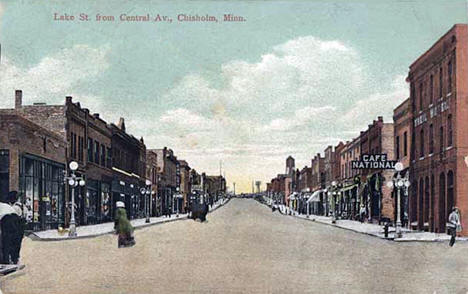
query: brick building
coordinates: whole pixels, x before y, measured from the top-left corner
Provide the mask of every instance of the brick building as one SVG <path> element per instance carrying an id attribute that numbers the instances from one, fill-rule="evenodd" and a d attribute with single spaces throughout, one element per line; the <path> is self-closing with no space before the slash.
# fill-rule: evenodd
<path id="1" fill-rule="evenodd" d="M 81 107 L 79 103 L 73 103 L 70 96 L 66 97 L 64 105 L 48 105 L 44 103 L 36 103 L 29 105 L 22 105 L 22 92 L 18 90 L 15 96 L 15 110 L 18 114 L 52 132 L 58 135 L 67 142 L 67 147 L 64 161 L 68 163 L 72 161 L 78 162 L 79 166 L 76 174 L 85 178 L 87 186 L 75 188 L 76 218 L 78 225 L 111 221 L 113 212 L 112 197 L 110 190 L 113 175 L 111 167 L 112 163 L 111 144 L 111 132 L 106 122 L 99 118 L 99 114 L 90 114 L 89 110 Z M 70 200 L 67 192 L 66 201 Z"/>
<path id="2" fill-rule="evenodd" d="M 385 183 L 393 178 L 394 170 L 372 169 L 360 170 L 361 178 L 365 183 L 361 191 L 361 201 L 367 208 L 369 219 L 379 221 L 383 218 L 394 219 L 394 205 L 392 197 L 392 188 L 389 188 Z M 366 131 L 361 132 L 360 137 L 360 154 L 386 154 L 389 161 L 394 159 L 394 130 L 393 123 L 384 123 L 383 119 L 380 115 L 378 119 L 373 121 Z"/>
<path id="3" fill-rule="evenodd" d="M 298 190 L 301 192 L 309 192 L 312 185 L 312 171 L 310 167 L 305 166 L 304 168 L 299 171 L 298 186 Z"/>
<path id="4" fill-rule="evenodd" d="M 152 151 L 157 154 L 158 166 L 159 183 L 158 184 L 158 193 L 162 200 L 162 209 L 163 213 L 167 210 L 169 210 L 174 213 L 176 209 L 174 201 L 174 195 L 176 195 L 179 186 L 178 184 L 180 180 L 178 178 L 178 162 L 177 158 L 174 154 L 173 150 L 166 147 L 162 149 L 153 149 Z"/>
<path id="5" fill-rule="evenodd" d="M 161 200 L 158 196 L 157 192 L 158 184 L 158 171 L 157 158 L 157 154 L 151 150 L 146 150 L 146 179 L 150 180 L 152 185 L 151 186 L 151 216 L 159 216 L 162 214 L 161 209 Z"/>
<path id="6" fill-rule="evenodd" d="M 0 114 L 0 197 L 5 197 L 9 191 L 19 191 L 19 200 L 23 203 L 27 230 L 38 230 L 54 228 L 65 224 L 65 187 L 63 178 L 66 164 L 66 141 L 59 135 L 49 131 L 19 115 L 14 109 L 1 109 Z M 20 98 L 21 92 L 17 92 L 17 98 Z"/>
<path id="7" fill-rule="evenodd" d="M 468 172 L 466 157 L 468 153 L 468 136 L 466 136 L 466 119 L 468 115 L 468 82 L 468 47 L 468 26 L 464 24 L 456 24 L 411 65 L 407 79 L 410 84 L 410 93 L 412 124 L 411 164 L 410 177 L 412 181 L 410 201 L 410 220 L 412 225 L 418 228 L 436 232 L 445 232 L 448 215 L 452 207 L 457 205 L 460 209 L 463 230 L 462 235 L 468 235 L 468 201 L 466 196 L 468 192 L 467 176 Z"/>
<path id="8" fill-rule="evenodd" d="M 180 172 L 180 186 L 179 191 L 183 196 L 182 211 L 185 211 L 186 207 L 188 203 L 191 191 L 190 170 L 191 170 L 189 164 L 184 160 L 179 160 Z"/>
<path id="9" fill-rule="evenodd" d="M 341 149 L 340 156 L 340 164 L 341 168 L 340 173 L 340 181 L 338 181 L 341 189 L 338 201 L 338 213 L 344 217 L 349 218 L 355 218 L 358 213 L 361 200 L 359 196 L 360 186 L 356 179 L 356 177 L 360 176 L 360 171 L 352 168 L 352 161 L 359 160 L 361 153 L 361 139 L 359 136 L 350 141 L 346 142 Z"/>
<path id="10" fill-rule="evenodd" d="M 393 119 L 394 125 L 394 149 L 395 159 L 403 165 L 403 169 L 400 173 L 400 177 L 409 177 L 411 141 L 411 127 L 412 121 L 411 116 L 410 99 L 408 98 L 394 109 Z M 408 222 L 409 218 L 409 213 L 408 192 L 406 187 L 400 191 L 400 218 L 405 226 Z M 397 208 L 398 200 L 396 188 L 393 189 L 394 205 Z M 397 178 L 397 173 L 395 173 L 393 178 Z M 395 210 L 395 220 L 396 218 L 397 209 Z"/>

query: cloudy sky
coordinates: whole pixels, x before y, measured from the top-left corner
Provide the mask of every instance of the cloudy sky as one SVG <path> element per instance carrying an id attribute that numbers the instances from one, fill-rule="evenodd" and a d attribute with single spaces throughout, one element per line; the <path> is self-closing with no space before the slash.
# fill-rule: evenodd
<path id="1" fill-rule="evenodd" d="M 128 130 L 136 136 L 143 136 L 149 148 L 171 147 L 179 158 L 185 159 L 197 170 L 219 175 L 220 162 L 231 186 L 236 181 L 236 191 L 249 191 L 252 179 L 266 181 L 284 171 L 285 157 L 293 155 L 299 168 L 310 164 L 310 159 L 328 145 L 353 138 L 380 114 L 390 122 L 393 108 L 408 96 L 408 88 L 405 82 L 408 66 L 454 24 L 467 22 L 466 1 L 305 1 L 176 1 L 113 1 L 111 6 L 105 1 L 0 1 L 0 42 L 2 46 L 0 69 L 0 107 L 13 107 L 14 89 L 23 89 L 25 103 L 42 102 L 53 104 L 63 103 L 67 94 L 109 122 L 116 122 L 120 116 L 125 116 Z M 166 15 L 173 19 L 172 23 L 131 23 L 118 21 L 120 14 L 143 15 Z M 220 21 L 216 23 L 177 23 L 178 14 L 215 15 Z M 90 21 L 54 22 L 54 13 L 78 16 L 82 13 L 89 14 Z M 221 21 L 225 12 L 242 16 L 248 21 L 231 23 Z M 116 20 L 108 23 L 94 21 L 96 14 L 114 16 Z"/>

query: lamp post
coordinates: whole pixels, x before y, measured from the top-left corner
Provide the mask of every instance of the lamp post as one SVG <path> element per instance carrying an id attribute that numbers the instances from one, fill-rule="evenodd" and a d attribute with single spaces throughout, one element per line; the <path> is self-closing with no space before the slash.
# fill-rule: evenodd
<path id="1" fill-rule="evenodd" d="M 64 181 L 68 183 L 71 187 L 71 213 L 69 231 L 69 237 L 75 237 L 77 236 L 76 229 L 75 210 L 75 206 L 74 191 L 76 187 L 85 185 L 85 181 L 82 177 L 78 177 L 75 173 L 79 166 L 77 162 L 73 161 L 72 160 L 69 164 L 70 174 L 69 176 L 64 177 Z"/>
<path id="2" fill-rule="evenodd" d="M 330 196 L 332 196 L 332 205 L 333 203 L 332 211 L 333 209 L 332 218 L 332 223 L 335 224 L 336 222 L 336 195 L 338 195 L 338 193 L 336 190 L 338 186 L 337 182 L 336 181 L 332 181 L 331 185 L 333 191 L 328 194 Z"/>
<path id="3" fill-rule="evenodd" d="M 146 187 L 140 189 L 140 193 L 144 196 L 145 196 L 145 214 L 146 218 L 145 223 L 150 223 L 149 208 L 149 206 L 151 202 L 150 195 L 152 194 L 152 190 L 151 187 L 152 183 L 150 180 L 146 180 L 145 183 Z"/>
<path id="4" fill-rule="evenodd" d="M 395 164 L 395 169 L 397 173 L 397 177 L 392 179 L 392 181 L 388 181 L 387 183 L 387 187 L 392 188 L 392 187 L 396 188 L 397 192 L 397 202 L 396 225 L 396 234 L 397 238 L 401 238 L 402 237 L 402 233 L 401 212 L 401 187 L 402 189 L 404 185 L 405 186 L 405 190 L 406 192 L 409 186 L 410 186 L 410 182 L 406 176 L 403 179 L 401 176 L 401 172 L 404 168 L 403 164 L 399 162 Z"/>

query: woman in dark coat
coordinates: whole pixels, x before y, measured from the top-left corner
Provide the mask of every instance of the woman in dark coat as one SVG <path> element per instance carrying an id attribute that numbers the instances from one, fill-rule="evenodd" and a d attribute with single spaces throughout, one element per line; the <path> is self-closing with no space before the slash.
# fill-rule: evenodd
<path id="1" fill-rule="evenodd" d="M 115 228 L 118 235 L 118 248 L 125 247 L 129 247 L 135 245 L 135 241 L 133 235 L 133 231 L 134 231 L 133 227 L 127 217 L 124 203 L 120 201 L 116 202 L 115 224 Z"/>

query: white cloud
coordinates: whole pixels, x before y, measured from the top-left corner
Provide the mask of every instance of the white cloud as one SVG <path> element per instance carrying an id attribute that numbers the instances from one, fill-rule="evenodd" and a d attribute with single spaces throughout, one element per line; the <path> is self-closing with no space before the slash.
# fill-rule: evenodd
<path id="1" fill-rule="evenodd" d="M 271 177 L 283 170 L 285 156 L 290 154 L 296 157 L 298 167 L 310 163 L 310 158 L 328 145 L 336 145 L 340 139 L 350 139 L 358 135 L 360 130 L 379 115 L 384 115 L 390 121 L 393 108 L 407 96 L 407 89 L 402 76 L 395 77 L 394 82 L 382 87 L 382 82 L 373 79 L 364 62 L 354 48 L 338 40 L 326 41 L 310 36 L 295 39 L 276 46 L 261 56 L 258 62 L 235 60 L 223 64 L 220 69 L 221 83 L 213 84 L 202 75 L 190 74 L 164 96 L 164 100 L 174 109 L 186 108 L 184 112 L 167 112 L 163 117 L 178 114 L 182 121 L 172 118 L 165 119 L 171 134 L 178 139 L 170 141 L 184 156 L 191 156 L 206 170 L 216 170 L 220 158 L 229 162 L 230 170 L 243 173 L 241 178 L 256 177 L 267 174 Z M 190 126 L 201 125 L 203 132 L 191 131 Z M 168 137 L 167 131 L 163 130 L 162 135 Z"/>
<path id="2" fill-rule="evenodd" d="M 394 78 L 388 91 L 374 93 L 363 99 L 356 101 L 355 105 L 346 112 L 340 119 L 343 124 L 349 126 L 350 128 L 354 127 L 365 126 L 379 115 L 384 117 L 384 121 L 391 122 L 393 121 L 393 109 L 402 102 L 409 97 L 408 83 L 407 85 L 404 75 L 399 75 Z"/>
<path id="3" fill-rule="evenodd" d="M 54 55 L 43 58 L 40 62 L 29 68 L 22 68 L 14 64 L 6 57 L 2 57 L 2 65 L 0 68 L 0 98 L 1 96 L 0 107 L 12 107 L 14 100 L 14 90 L 21 89 L 24 93 L 24 102 L 27 103 L 42 101 L 50 103 L 63 103 L 65 96 L 74 94 L 76 86 L 82 81 L 97 77 L 101 73 L 105 71 L 109 66 L 107 59 L 108 47 L 93 48 L 86 45 L 76 45 L 71 48 L 65 48 Z M 80 101 L 86 100 L 93 102 L 92 95 L 85 95 L 80 95 Z"/>
<path id="4" fill-rule="evenodd" d="M 276 46 L 261 56 L 257 62 L 234 60 L 220 66 L 220 79 L 215 83 L 201 74 L 192 73 L 186 76 L 160 99 L 155 102 L 147 102 L 146 107 L 137 113 L 130 100 L 100 97 L 75 91 L 83 80 L 95 79 L 110 66 L 107 56 L 109 47 L 94 48 L 84 45 L 78 45 L 42 59 L 30 68 L 22 68 L 3 58 L 0 70 L 0 107 L 13 107 L 14 89 L 24 89 L 26 103 L 44 101 L 51 103 L 63 103 L 65 95 L 70 95 L 93 112 L 99 112 L 106 121 L 115 123 L 120 115 L 126 117 L 127 129 L 136 136 L 144 136 L 147 147 L 154 148 L 165 146 L 173 148 L 179 158 L 187 159 L 192 167 L 210 173 L 218 173 L 219 161 L 223 161 L 229 177 L 240 185 L 248 185 L 251 179 L 268 180 L 276 174 L 283 172 L 285 158 L 289 155 L 295 156 L 298 168 L 309 164 L 311 157 L 329 145 L 336 145 L 340 139 L 351 139 L 380 114 L 390 122 L 393 108 L 408 96 L 404 76 L 398 76 L 391 82 L 375 81 L 355 48 L 337 40 L 326 41 L 310 36 L 295 39 Z"/>

